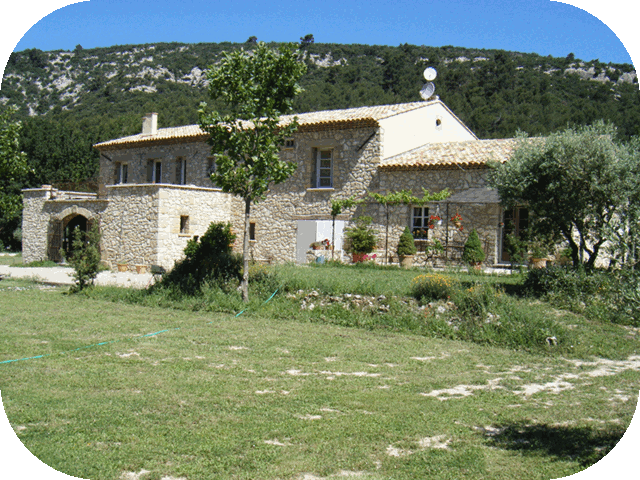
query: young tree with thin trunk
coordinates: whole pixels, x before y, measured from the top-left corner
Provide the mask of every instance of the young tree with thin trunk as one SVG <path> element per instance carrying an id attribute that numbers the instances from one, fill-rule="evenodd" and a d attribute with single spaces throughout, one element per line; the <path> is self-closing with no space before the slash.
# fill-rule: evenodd
<path id="1" fill-rule="evenodd" d="M 280 116 L 290 111 L 293 98 L 302 91 L 298 82 L 307 69 L 294 44 L 281 45 L 276 51 L 268 48 L 262 41 L 251 51 L 239 50 L 224 54 L 220 64 L 208 68 L 209 94 L 212 99 L 221 99 L 226 105 L 230 114 L 222 115 L 216 111 L 208 111 L 206 103 L 201 104 L 199 111 L 199 122 L 202 129 L 210 134 L 209 143 L 216 160 L 216 171 L 211 175 L 212 182 L 225 192 L 240 196 L 244 202 L 245 217 L 243 251 L 244 270 L 241 289 L 243 300 L 248 302 L 249 238 L 251 205 L 264 198 L 270 185 L 281 183 L 290 177 L 296 169 L 295 163 L 282 161 L 279 152 L 286 139 L 294 133 L 298 126 L 296 118 L 286 124 L 280 123 Z"/>
<path id="2" fill-rule="evenodd" d="M 351 195 L 353 196 L 347 198 L 341 199 L 332 199 L 331 202 L 332 230 L 332 243 L 333 247 L 331 255 L 332 255 L 332 261 L 334 257 L 335 243 L 335 223 L 336 217 L 342 213 L 343 209 L 347 208 L 351 208 L 364 202 L 364 199 L 356 199 L 355 195 Z"/>

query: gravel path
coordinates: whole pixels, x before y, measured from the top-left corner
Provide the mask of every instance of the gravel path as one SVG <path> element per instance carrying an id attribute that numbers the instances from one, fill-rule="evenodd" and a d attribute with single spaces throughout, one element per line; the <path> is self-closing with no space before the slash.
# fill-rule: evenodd
<path id="1" fill-rule="evenodd" d="M 0 276 L 19 278 L 32 278 L 49 284 L 64 285 L 72 285 L 74 282 L 72 275 L 73 269 L 69 267 L 13 267 L 0 265 Z M 118 272 L 104 271 L 99 273 L 96 279 L 96 284 L 103 286 L 109 285 L 114 286 L 121 286 L 137 288 L 144 288 L 153 282 L 153 274 L 141 274 L 126 272 Z"/>

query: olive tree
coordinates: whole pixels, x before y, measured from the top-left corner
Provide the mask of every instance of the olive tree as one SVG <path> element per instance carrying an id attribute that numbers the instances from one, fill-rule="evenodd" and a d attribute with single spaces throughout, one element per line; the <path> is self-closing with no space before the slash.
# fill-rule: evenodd
<path id="1" fill-rule="evenodd" d="M 584 263 L 585 267 L 592 268 L 603 246 L 610 238 L 610 227 L 629 198 L 629 186 L 625 172 L 628 147 L 616 142 L 616 131 L 613 125 L 600 122 L 593 125 L 567 129 L 544 138 L 527 139 L 526 134 L 519 134 L 519 143 L 510 160 L 503 164 L 493 164 L 489 177 L 489 184 L 496 188 L 505 207 L 527 205 L 533 219 L 529 229 L 532 236 L 563 239 L 571 249 L 571 256 L 574 266 Z"/>
<path id="2" fill-rule="evenodd" d="M 211 181 L 225 192 L 240 196 L 244 200 L 245 212 L 242 293 L 243 300 L 248 302 L 248 276 L 250 215 L 252 203 L 264 198 L 271 184 L 278 184 L 289 178 L 296 169 L 295 163 L 282 161 L 279 154 L 286 138 L 291 136 L 298 126 L 296 118 L 284 125 L 279 116 L 291 111 L 293 98 L 302 90 L 298 82 L 307 69 L 294 44 L 281 45 L 276 51 L 269 48 L 260 41 L 252 51 L 238 50 L 224 54 L 219 64 L 210 67 L 207 71 L 209 96 L 213 99 L 220 99 L 226 104 L 229 114 L 223 115 L 216 111 L 209 111 L 205 102 L 201 105 L 199 111 L 199 122 L 202 129 L 210 134 L 209 143 L 216 162 L 215 172 L 211 176 Z"/>

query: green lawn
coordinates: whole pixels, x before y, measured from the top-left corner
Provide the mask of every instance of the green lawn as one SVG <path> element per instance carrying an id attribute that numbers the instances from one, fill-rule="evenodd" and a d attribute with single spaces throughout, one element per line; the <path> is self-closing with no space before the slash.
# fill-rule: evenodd
<path id="1" fill-rule="evenodd" d="M 242 316 L 215 312 L 197 312 L 113 302 L 105 299 L 66 294 L 60 289 L 41 289 L 34 283 L 7 280 L 0 282 L 0 361 L 45 355 L 41 358 L 0 364 L 0 388 L 7 416 L 22 442 L 43 462 L 69 475 L 93 479 L 120 479 L 129 472 L 150 471 L 141 480 L 180 479 L 325 479 L 358 472 L 363 479 L 558 478 L 580 471 L 606 454 L 623 435 L 635 411 L 640 373 L 637 331 L 628 327 L 601 324 L 559 312 L 558 319 L 594 342 L 625 341 L 625 353 L 614 360 L 585 355 L 583 363 L 573 355 L 544 352 L 535 353 L 437 338 L 391 328 L 356 328 L 305 320 L 303 314 L 275 316 L 273 309 L 298 302 L 281 295 L 262 308 L 258 302 Z M 355 277 L 364 284 L 370 276 Z M 102 342 L 112 343 L 75 350 Z M 416 274 L 399 272 L 400 278 Z"/>
<path id="2" fill-rule="evenodd" d="M 16 255 L 0 255 L 0 265 L 4 265 L 15 266 L 22 265 L 22 254 L 20 253 Z"/>

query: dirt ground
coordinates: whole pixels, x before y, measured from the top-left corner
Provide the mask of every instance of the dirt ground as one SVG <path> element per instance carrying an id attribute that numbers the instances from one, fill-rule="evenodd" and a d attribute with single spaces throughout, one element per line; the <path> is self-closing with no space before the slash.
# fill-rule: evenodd
<path id="1" fill-rule="evenodd" d="M 0 277 L 25 278 L 32 278 L 45 283 L 59 285 L 72 285 L 74 282 L 72 275 L 74 270 L 69 267 L 15 267 L 0 265 Z M 118 272 L 104 271 L 99 273 L 96 279 L 96 284 L 103 286 L 111 285 L 114 286 L 123 286 L 137 288 L 145 288 L 153 282 L 153 274 L 140 274 L 128 272 Z"/>

